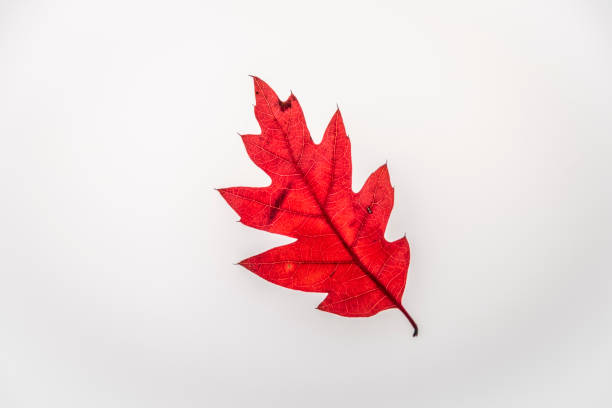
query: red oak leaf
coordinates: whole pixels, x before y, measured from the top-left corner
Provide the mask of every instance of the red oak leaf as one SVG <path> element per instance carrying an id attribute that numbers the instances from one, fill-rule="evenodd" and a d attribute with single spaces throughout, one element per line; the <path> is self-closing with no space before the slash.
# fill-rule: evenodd
<path id="1" fill-rule="evenodd" d="M 296 242 L 275 248 L 244 260 L 239 264 L 274 284 L 297 290 L 329 293 L 317 309 L 349 317 L 368 317 L 388 308 L 397 308 L 408 318 L 414 329 L 414 337 L 418 334 L 417 325 L 401 303 L 409 262 L 409 246 L 405 237 L 393 242 L 385 241 L 384 233 L 393 204 L 394 196 L 386 164 L 372 173 L 358 193 L 352 191 L 352 177 L 350 145 L 339 109 L 333 116 L 319 145 L 315 144 L 311 138 L 300 106 L 293 93 L 286 101 L 281 101 L 272 89 L 261 79 L 253 76 L 256 96 L 255 115 L 263 132 L 259 135 L 241 135 L 250 158 L 272 178 L 272 184 L 267 187 L 232 187 L 218 190 L 231 207 L 240 215 L 242 223 L 251 227 L 296 238 Z"/>

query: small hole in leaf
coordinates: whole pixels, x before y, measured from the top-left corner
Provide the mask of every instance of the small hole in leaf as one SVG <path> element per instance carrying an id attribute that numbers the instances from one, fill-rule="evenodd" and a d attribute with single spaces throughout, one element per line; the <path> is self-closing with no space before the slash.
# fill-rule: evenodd
<path id="1" fill-rule="evenodd" d="M 370 206 L 369 205 L 366 209 L 368 213 L 368 214 L 372 214 L 372 210 Z"/>

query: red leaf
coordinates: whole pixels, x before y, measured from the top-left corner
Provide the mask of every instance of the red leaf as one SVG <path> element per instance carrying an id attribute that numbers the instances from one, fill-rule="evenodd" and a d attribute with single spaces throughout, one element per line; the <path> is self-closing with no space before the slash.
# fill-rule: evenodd
<path id="1" fill-rule="evenodd" d="M 270 282 L 289 288 L 305 291 L 329 293 L 317 309 L 353 318 L 371 316 L 385 309 L 398 308 L 408 319 L 414 328 L 414 337 L 418 332 L 417 325 L 401 304 L 409 261 L 409 246 L 405 237 L 393 242 L 385 241 L 384 233 L 393 204 L 393 192 L 386 164 L 370 175 L 360 192 L 353 193 L 350 145 L 339 109 L 333 116 L 319 145 L 315 144 L 310 137 L 300 105 L 293 94 L 283 102 L 264 81 L 254 76 L 256 103 L 254 110 L 262 131 L 261 135 L 242 135 L 249 157 L 272 178 L 272 184 L 267 187 L 235 187 L 220 189 L 221 195 L 240 216 L 242 223 L 255 228 L 296 238 L 296 242 L 275 248 L 242 261 L 241 265 Z"/>

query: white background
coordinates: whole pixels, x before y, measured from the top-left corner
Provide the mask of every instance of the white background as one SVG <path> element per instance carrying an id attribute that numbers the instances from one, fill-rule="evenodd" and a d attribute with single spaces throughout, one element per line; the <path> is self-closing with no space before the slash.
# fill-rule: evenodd
<path id="1" fill-rule="evenodd" d="M 609 407 L 612 403 L 612 283 L 610 266 L 612 174 L 612 10 L 609 1 L 323 1 L 17 1 L 3 0 L 0 9 L 0 407 L 388 407 Z M 406 233 L 413 252 L 403 304 L 421 325 L 421 335 L 413 340 L 409 324 L 396 309 L 365 319 L 348 319 L 314 310 L 324 295 L 291 291 L 268 283 L 233 263 L 290 240 L 243 226 L 213 187 L 268 184 L 268 178 L 250 162 L 236 132 L 259 132 L 252 110 L 254 99 L 250 74 L 261 76 L 285 98 L 291 89 L 301 101 L 314 139 L 318 141 L 338 102 L 352 141 L 355 191 L 375 168 L 387 160 L 397 197 L 386 238 L 395 239 Z"/>

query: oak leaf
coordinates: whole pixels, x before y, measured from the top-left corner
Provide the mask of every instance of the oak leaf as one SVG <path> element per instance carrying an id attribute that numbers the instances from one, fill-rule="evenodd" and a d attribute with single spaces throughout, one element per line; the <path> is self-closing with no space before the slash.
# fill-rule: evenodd
<path id="1" fill-rule="evenodd" d="M 261 79 L 253 76 L 256 102 L 254 112 L 261 129 L 261 135 L 240 135 L 251 160 L 269 175 L 272 181 L 269 187 L 231 187 L 218 190 L 231 207 L 240 215 L 242 223 L 251 227 L 296 238 L 296 242 L 275 248 L 241 261 L 241 265 L 263 278 L 278 285 L 302 291 L 328 293 L 317 309 L 349 317 L 368 317 L 386 309 L 398 308 L 412 324 L 415 337 L 418 333 L 417 325 L 401 303 L 402 296 L 405 286 L 410 255 L 409 245 L 405 237 L 393 242 L 385 241 L 384 233 L 393 204 L 394 194 L 386 164 L 372 173 L 358 193 L 352 191 L 352 170 L 350 145 L 339 109 L 333 116 L 319 145 L 311 139 L 299 102 L 292 93 L 286 101 L 280 100 L 273 90 Z"/>

